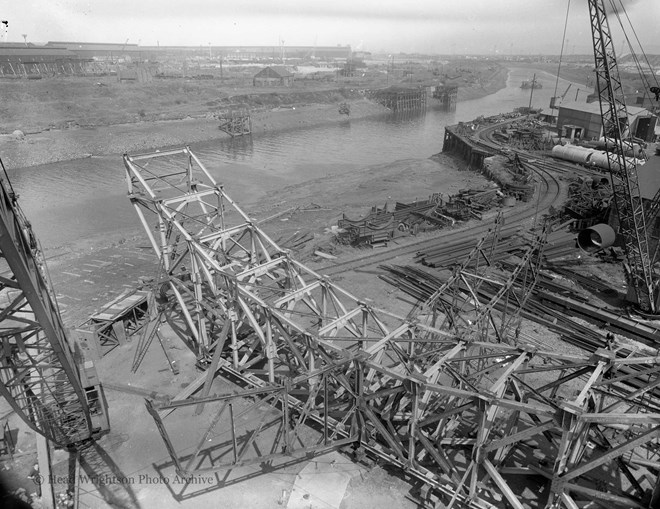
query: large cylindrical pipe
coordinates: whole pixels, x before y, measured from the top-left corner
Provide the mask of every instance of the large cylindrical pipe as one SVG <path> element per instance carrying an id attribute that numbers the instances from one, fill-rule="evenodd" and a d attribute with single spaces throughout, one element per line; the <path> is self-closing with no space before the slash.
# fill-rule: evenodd
<path id="1" fill-rule="evenodd" d="M 607 224 L 597 224 L 579 232 L 577 238 L 577 243 L 579 248 L 588 253 L 591 254 L 613 245 L 616 239 L 616 235 L 612 227 Z"/>
<path id="2" fill-rule="evenodd" d="M 637 143 L 632 143 L 623 139 L 622 144 L 623 148 L 625 157 L 642 158 L 644 153 L 643 147 Z M 616 144 L 614 140 L 609 138 L 602 138 L 596 142 L 595 141 L 596 148 L 607 150 L 613 150 L 616 148 Z"/>
<path id="3" fill-rule="evenodd" d="M 607 152 L 601 151 L 593 151 L 589 160 L 589 164 L 596 166 L 600 168 L 607 169 L 611 163 L 611 169 L 615 171 L 619 171 L 620 167 L 618 163 L 614 157 L 610 162 Z M 632 158 L 627 157 L 626 160 L 628 167 L 634 167 L 641 163 Z"/>
<path id="4" fill-rule="evenodd" d="M 558 145 L 553 147 L 552 152 L 552 156 L 566 160 L 585 164 L 588 163 L 593 149 L 572 145 Z"/>

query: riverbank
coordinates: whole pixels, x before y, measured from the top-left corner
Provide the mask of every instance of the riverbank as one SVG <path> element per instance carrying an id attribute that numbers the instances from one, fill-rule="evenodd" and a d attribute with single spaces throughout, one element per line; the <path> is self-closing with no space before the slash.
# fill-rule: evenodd
<path id="1" fill-rule="evenodd" d="M 189 108 L 190 114 L 179 118 L 169 118 L 181 114 L 181 105 L 172 105 L 172 111 L 134 116 L 140 121 L 117 123 L 111 123 L 110 118 L 122 118 L 110 115 L 107 106 L 96 108 L 90 102 L 90 111 L 86 121 L 81 120 L 78 114 L 71 115 L 78 119 L 68 124 L 58 123 L 69 127 L 55 129 L 34 127 L 17 133 L 0 135 L 0 154 L 6 167 L 15 169 L 94 156 L 141 152 L 160 148 L 228 138 L 227 134 L 219 130 L 218 122 L 212 114 L 221 104 L 207 102 L 207 109 Z M 365 98 L 357 89 L 350 89 L 303 92 L 294 89 L 267 93 L 259 89 L 254 93 L 234 96 L 231 100 L 246 102 L 251 106 L 253 137 L 268 132 L 274 132 L 375 117 L 392 113 L 387 108 Z M 500 65 L 492 65 L 479 74 L 479 78 L 459 85 L 459 101 L 471 100 L 489 95 L 505 87 L 508 70 Z M 24 98 L 26 115 L 35 117 L 24 125 L 47 126 L 46 111 L 38 111 L 28 103 L 29 96 Z M 350 116 L 340 114 L 338 106 L 342 101 L 350 104 Z M 10 127 L 21 124 L 9 122 Z M 111 87 L 100 87 L 102 92 Z M 80 100 L 86 103 L 88 97 Z"/>
<path id="2" fill-rule="evenodd" d="M 458 98 L 458 102 L 478 99 L 493 94 L 506 87 L 506 83 L 508 78 L 509 69 L 500 65 L 498 65 L 491 68 L 478 80 L 473 83 L 469 86 L 461 86 L 459 83 Z"/>
<path id="3" fill-rule="evenodd" d="M 186 118 L 179 120 L 149 121 L 91 127 L 43 131 L 22 136 L 6 135 L 0 137 L 0 151 L 5 166 L 9 168 L 21 168 L 88 157 L 146 151 L 163 147 L 178 146 L 217 139 L 226 139 L 230 136 L 218 129 L 218 121 L 211 116 L 199 118 Z M 336 104 L 301 104 L 290 108 L 278 108 L 252 113 L 253 136 L 271 131 L 281 131 L 320 125 L 326 123 L 347 121 L 347 116 L 339 114 Z M 376 103 L 364 99 L 351 101 L 351 119 L 358 119 L 387 114 L 387 108 Z"/>

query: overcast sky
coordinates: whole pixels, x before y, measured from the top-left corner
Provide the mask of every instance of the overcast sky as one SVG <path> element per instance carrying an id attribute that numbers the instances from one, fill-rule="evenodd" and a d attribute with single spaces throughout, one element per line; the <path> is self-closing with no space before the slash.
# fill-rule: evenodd
<path id="1" fill-rule="evenodd" d="M 0 19 L 9 21 L 7 40 L 20 42 L 26 33 L 28 42 L 69 41 L 135 43 L 146 45 L 277 45 L 282 41 L 284 45 L 333 46 L 339 44 L 375 52 L 395 52 L 508 54 L 559 53 L 568 0 L 421 0 L 406 2 L 399 0 L 181 0 L 0 0 Z M 629 16 L 646 52 L 660 53 L 657 24 L 660 19 L 660 0 L 632 0 L 627 7 Z M 565 54 L 591 52 L 589 19 L 586 0 L 571 0 Z M 621 52 L 624 40 L 616 29 L 617 22 L 612 15 L 611 24 L 617 53 Z"/>

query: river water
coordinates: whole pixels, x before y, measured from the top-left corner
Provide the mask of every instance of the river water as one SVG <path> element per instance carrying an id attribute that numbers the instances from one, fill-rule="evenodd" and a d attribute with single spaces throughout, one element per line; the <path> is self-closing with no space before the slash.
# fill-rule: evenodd
<path id="1" fill-rule="evenodd" d="M 373 119 L 349 120 L 341 123 L 288 131 L 268 133 L 250 138 L 204 142 L 190 146 L 224 186 L 231 197 L 249 209 L 249 204 L 258 200 L 251 188 L 251 182 L 260 181 L 260 187 L 275 188 L 338 172 L 405 159 L 423 159 L 441 151 L 445 126 L 476 118 L 511 111 L 516 107 L 529 105 L 530 90 L 520 89 L 521 82 L 532 77 L 530 69 L 510 68 L 506 88 L 483 98 L 459 103 L 455 112 L 429 111 L 421 115 L 391 115 Z M 44 248 L 48 249 L 85 239 L 99 238 L 123 233 L 132 234 L 142 227 L 127 198 L 123 164 L 120 156 L 114 155 L 63 162 L 10 171 L 9 175 L 23 208 Z M 545 72 L 537 72 L 537 79 L 544 87 L 533 92 L 532 106 L 547 108 L 555 87 L 555 77 Z M 558 91 L 562 94 L 569 82 L 560 79 Z"/>

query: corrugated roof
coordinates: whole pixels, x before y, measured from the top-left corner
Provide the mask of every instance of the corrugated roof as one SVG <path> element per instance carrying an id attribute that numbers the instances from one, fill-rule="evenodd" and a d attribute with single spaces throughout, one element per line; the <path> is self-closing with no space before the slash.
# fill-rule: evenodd
<path id="1" fill-rule="evenodd" d="M 599 101 L 589 103 L 579 102 L 564 102 L 559 106 L 560 110 L 565 109 L 576 111 L 591 113 L 599 115 L 601 114 Z M 644 112 L 648 112 L 647 108 L 642 108 L 640 107 L 627 105 L 626 108 L 629 114 L 630 115 L 634 116 Z"/>
<path id="2" fill-rule="evenodd" d="M 24 47 L 0 47 L 0 57 L 21 58 L 33 58 L 37 59 L 41 57 L 52 57 L 73 58 L 77 58 L 76 54 L 66 49 L 62 48 Z"/>
<path id="3" fill-rule="evenodd" d="M 48 41 L 47 46 L 56 46 L 65 47 L 69 49 L 90 50 L 109 50 L 126 49 L 133 50 L 138 48 L 138 45 L 134 43 L 130 44 L 116 43 L 92 43 L 86 42 L 64 41 Z"/>
<path id="4" fill-rule="evenodd" d="M 28 47 L 34 47 L 36 46 L 32 43 L 28 43 L 10 42 L 0 42 L 0 49 L 7 47 L 7 48 L 14 47 L 19 47 L 23 48 Z"/>

